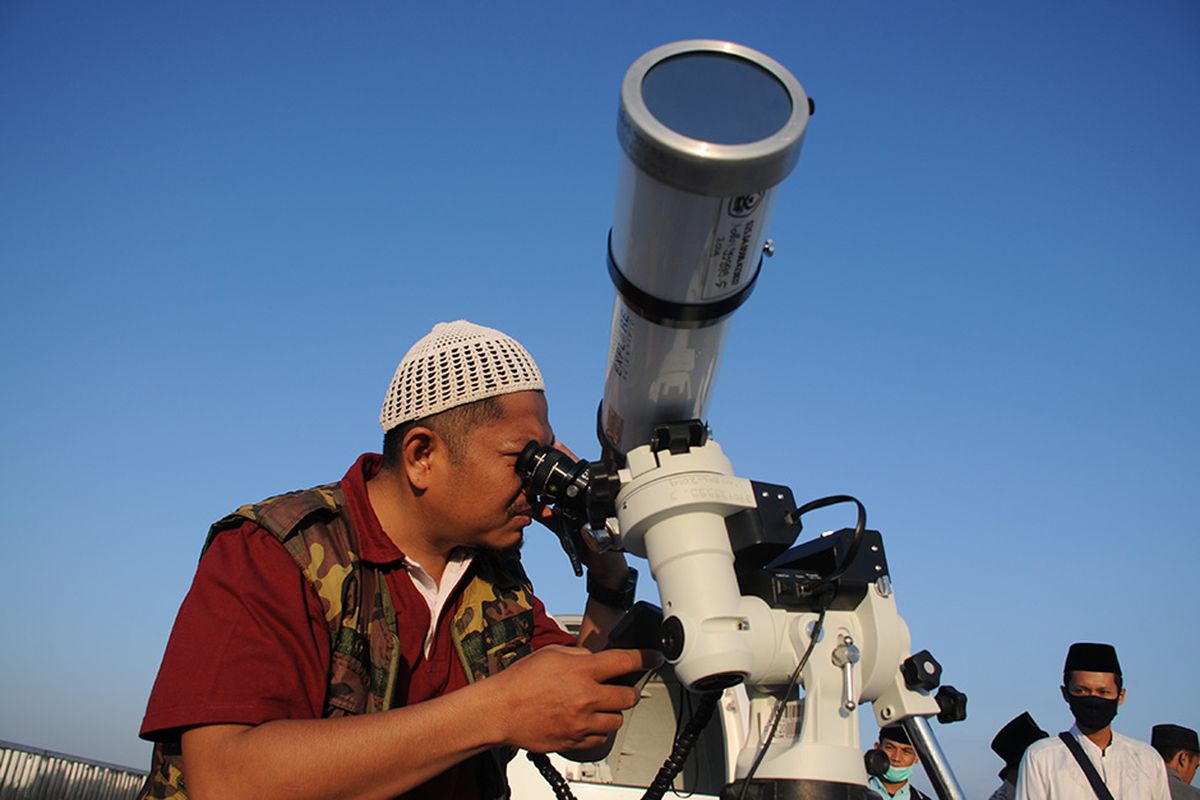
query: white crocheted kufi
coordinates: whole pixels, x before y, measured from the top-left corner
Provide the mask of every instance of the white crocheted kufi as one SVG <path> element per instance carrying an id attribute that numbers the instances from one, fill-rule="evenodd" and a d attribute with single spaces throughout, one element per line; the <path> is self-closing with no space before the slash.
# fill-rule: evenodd
<path id="1" fill-rule="evenodd" d="M 380 413 L 380 423 L 385 432 L 403 423 L 424 418 L 461 405 L 488 398 L 521 391 L 545 389 L 542 376 L 532 357 L 520 343 L 500 331 L 463 320 L 436 324 L 431 332 L 416 342 L 400 362 L 394 374 Z"/>

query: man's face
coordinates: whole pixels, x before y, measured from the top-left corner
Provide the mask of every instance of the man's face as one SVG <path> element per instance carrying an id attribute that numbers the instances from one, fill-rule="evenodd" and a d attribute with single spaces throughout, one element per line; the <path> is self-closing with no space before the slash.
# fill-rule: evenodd
<path id="1" fill-rule="evenodd" d="M 912 766 L 917 761 L 917 755 L 914 746 L 890 739 L 884 739 L 876 744 L 876 748 L 881 749 L 887 756 L 891 765 L 900 768 Z"/>
<path id="2" fill-rule="evenodd" d="M 521 544 L 523 528 L 532 521 L 530 504 L 523 491 L 521 481 L 515 470 L 516 459 L 527 442 L 533 439 L 544 445 L 554 442 L 553 431 L 548 421 L 546 400 L 541 392 L 527 391 L 500 396 L 498 401 L 503 412 L 500 418 L 482 423 L 471 431 L 466 445 L 455 460 L 444 457 L 441 462 L 442 472 L 435 486 L 431 486 L 431 499 L 436 499 L 440 525 L 447 536 L 460 545 L 493 549 L 506 549 Z"/>
<path id="3" fill-rule="evenodd" d="M 1118 687 L 1114 673 L 1082 671 L 1077 670 L 1069 673 L 1069 681 L 1067 686 L 1063 687 L 1064 701 L 1069 696 L 1083 697 L 1090 696 L 1106 699 L 1118 699 L 1118 706 L 1123 702 L 1125 694 L 1124 689 Z"/>

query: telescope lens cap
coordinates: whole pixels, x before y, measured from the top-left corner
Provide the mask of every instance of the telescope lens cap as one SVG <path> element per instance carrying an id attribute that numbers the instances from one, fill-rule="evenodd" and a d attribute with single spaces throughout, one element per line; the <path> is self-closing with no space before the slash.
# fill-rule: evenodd
<path id="1" fill-rule="evenodd" d="M 697 39 L 670 43 L 649 51 L 632 64 L 623 79 L 617 125 L 618 142 L 634 166 L 668 187 L 707 197 L 733 198 L 764 191 L 784 180 L 797 161 L 809 113 L 808 97 L 799 83 L 786 68 L 761 52 L 730 42 Z"/>
<path id="2" fill-rule="evenodd" d="M 749 144 L 771 137 L 786 125 L 792 114 L 792 101 L 788 91 L 781 81 L 764 68 L 745 58 L 727 53 L 694 51 L 670 57 L 652 67 L 643 79 L 642 96 L 649 112 L 663 124 L 677 133 L 699 141 L 729 145 Z"/>

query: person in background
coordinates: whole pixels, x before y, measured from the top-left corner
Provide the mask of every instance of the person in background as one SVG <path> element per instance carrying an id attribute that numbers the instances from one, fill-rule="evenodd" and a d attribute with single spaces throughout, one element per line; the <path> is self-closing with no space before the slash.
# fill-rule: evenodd
<path id="1" fill-rule="evenodd" d="M 992 794 L 989 800 L 1012 800 L 1015 794 L 1018 772 L 1021 759 L 1029 745 L 1048 736 L 1048 733 L 1039 727 L 1028 712 L 1024 712 L 1003 726 L 991 742 L 991 749 L 1004 760 L 1005 764 L 998 774 L 1003 783 Z"/>
<path id="2" fill-rule="evenodd" d="M 870 776 L 868 784 L 882 800 L 930 800 L 927 796 L 911 785 L 909 781 L 915 764 L 919 761 L 916 751 L 903 727 L 899 725 L 891 725 L 881 728 L 878 741 L 872 748 L 885 752 L 890 766 L 882 777 Z"/>
<path id="3" fill-rule="evenodd" d="M 1158 754 L 1149 745 L 1114 732 L 1111 724 L 1126 696 L 1121 669 L 1114 646 L 1109 644 L 1075 643 L 1069 649 L 1064 667 L 1061 693 L 1077 723 L 1069 731 L 1034 743 L 1027 749 L 1020 766 L 1015 800 L 1082 800 L 1093 797 L 1104 797 L 1104 791 L 1121 800 L 1169 800 L 1166 775 Z"/>
<path id="4" fill-rule="evenodd" d="M 1159 724 L 1152 728 L 1151 745 L 1162 756 L 1167 772 L 1169 788 L 1172 800 L 1200 800 L 1200 790 L 1190 785 L 1200 765 L 1200 742 L 1196 731 L 1179 725 L 1171 724 Z"/>

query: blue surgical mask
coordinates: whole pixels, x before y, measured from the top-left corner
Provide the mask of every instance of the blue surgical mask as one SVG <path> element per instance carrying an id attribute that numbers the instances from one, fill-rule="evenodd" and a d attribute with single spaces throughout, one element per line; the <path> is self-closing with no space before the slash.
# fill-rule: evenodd
<path id="1" fill-rule="evenodd" d="M 898 767 L 891 765 L 881 778 L 885 783 L 900 783 L 908 781 L 913 771 L 913 766 L 903 767 Z"/>

